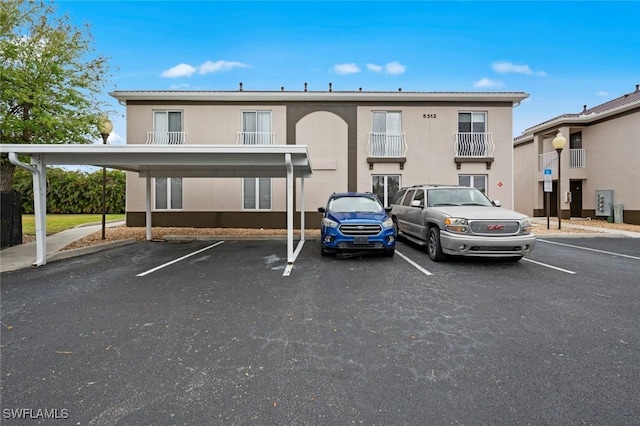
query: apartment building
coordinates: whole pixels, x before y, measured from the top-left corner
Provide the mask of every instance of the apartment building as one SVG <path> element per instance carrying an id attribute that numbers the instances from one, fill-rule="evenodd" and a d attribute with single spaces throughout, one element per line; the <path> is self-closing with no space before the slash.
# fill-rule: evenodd
<path id="1" fill-rule="evenodd" d="M 512 123 L 513 108 L 529 95 L 521 92 L 403 92 L 332 91 L 331 84 L 326 91 L 296 91 L 245 91 L 241 84 L 238 91 L 117 91 L 110 94 L 126 106 L 127 128 L 127 144 L 171 144 L 177 151 L 184 145 L 231 145 L 238 146 L 294 144 L 307 146 L 313 172 L 312 178 L 305 180 L 305 221 L 308 227 L 319 227 L 320 217 L 316 207 L 324 206 L 330 193 L 349 191 L 372 191 L 386 204 L 400 187 L 423 183 L 463 184 L 478 187 L 492 199 L 499 199 L 506 208 L 514 206 Z M 286 228 L 286 192 L 283 178 L 201 178 L 172 176 L 153 179 L 152 221 L 155 226 L 240 227 Z M 126 219 L 128 226 L 145 226 L 145 180 L 130 172 L 127 177 Z M 300 188 L 296 188 L 296 210 L 300 208 Z"/>
<path id="2" fill-rule="evenodd" d="M 515 183 L 515 208 L 526 214 L 545 217 L 548 212 L 551 217 L 558 217 L 558 189 L 560 193 L 560 213 L 562 218 L 576 217 L 581 218 L 607 219 L 621 216 L 625 223 L 640 224 L 640 133 L 640 85 L 636 85 L 634 91 L 591 108 L 585 105 L 580 113 L 563 114 L 524 130 L 523 135 L 514 139 Z M 558 173 L 558 154 L 551 144 L 559 131 L 568 142 L 560 154 L 560 173 Z M 551 170 L 552 188 L 548 198 L 544 190 L 544 170 Z"/>

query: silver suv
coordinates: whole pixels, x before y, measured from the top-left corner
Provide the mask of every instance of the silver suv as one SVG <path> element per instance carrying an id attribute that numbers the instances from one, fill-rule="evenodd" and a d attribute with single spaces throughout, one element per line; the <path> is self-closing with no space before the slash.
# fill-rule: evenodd
<path id="1" fill-rule="evenodd" d="M 444 185 L 414 185 L 400 190 L 392 205 L 391 214 L 398 238 L 405 238 L 421 245 L 426 245 L 429 257 L 434 261 L 444 260 L 450 255 L 505 258 L 516 261 L 531 252 L 535 246 L 536 236 L 531 233 L 532 225 L 531 219 L 525 215 L 500 207 L 499 201 L 492 202 L 476 188 Z"/>

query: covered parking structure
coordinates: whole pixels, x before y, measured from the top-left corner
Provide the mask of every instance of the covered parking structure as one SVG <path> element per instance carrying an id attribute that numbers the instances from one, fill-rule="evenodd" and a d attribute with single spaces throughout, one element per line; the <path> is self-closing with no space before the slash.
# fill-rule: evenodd
<path id="1" fill-rule="evenodd" d="M 138 173 L 139 177 L 146 179 L 146 239 L 151 241 L 152 219 L 152 178 L 163 177 L 185 177 L 286 178 L 287 250 L 288 269 L 292 266 L 305 241 L 304 204 L 304 179 L 312 176 L 312 169 L 307 147 L 303 145 L 258 145 L 254 146 L 222 145 L 106 145 L 0 144 L 0 152 L 8 154 L 10 162 L 29 171 L 33 175 L 36 234 L 36 266 L 46 265 L 46 165 L 85 165 L 109 168 Z M 296 178 L 300 179 L 301 236 L 295 249 L 293 240 L 294 182 Z M 30 165 L 21 161 L 18 156 L 28 156 L 31 160 Z"/>

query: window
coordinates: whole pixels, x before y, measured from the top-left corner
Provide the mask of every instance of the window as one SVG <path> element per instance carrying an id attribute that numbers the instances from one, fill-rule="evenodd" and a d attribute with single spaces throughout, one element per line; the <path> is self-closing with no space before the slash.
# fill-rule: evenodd
<path id="1" fill-rule="evenodd" d="M 394 196 L 400 187 L 400 175 L 372 175 L 372 193 L 376 195 L 380 200 L 384 207 L 389 207 L 391 204 Z"/>
<path id="2" fill-rule="evenodd" d="M 474 187 L 481 191 L 482 193 L 486 195 L 486 191 L 487 175 L 459 175 L 459 185 L 469 187 Z"/>
<path id="3" fill-rule="evenodd" d="M 271 178 L 243 178 L 243 209 L 248 210 L 271 210 Z"/>
<path id="4" fill-rule="evenodd" d="M 182 111 L 154 111 L 154 132 L 153 143 L 158 144 L 180 144 L 184 143 L 182 128 Z"/>
<path id="5" fill-rule="evenodd" d="M 268 145 L 273 143 L 272 140 L 271 111 L 243 111 L 242 116 L 242 134 L 241 143 L 251 145 Z"/>
<path id="6" fill-rule="evenodd" d="M 486 133 L 486 112 L 459 112 L 458 121 L 458 132 L 463 133 Z"/>
<path id="7" fill-rule="evenodd" d="M 372 122 L 371 147 L 371 154 L 375 157 L 400 157 L 403 153 L 403 142 L 401 130 L 401 112 L 397 111 L 373 111 Z"/>
<path id="8" fill-rule="evenodd" d="M 415 191 L 416 190 L 412 190 L 408 191 L 404 199 L 402 204 L 406 206 L 410 206 L 410 204 L 413 198 Z"/>
<path id="9" fill-rule="evenodd" d="M 155 208 L 158 210 L 174 210 L 183 208 L 182 178 L 155 178 Z"/>

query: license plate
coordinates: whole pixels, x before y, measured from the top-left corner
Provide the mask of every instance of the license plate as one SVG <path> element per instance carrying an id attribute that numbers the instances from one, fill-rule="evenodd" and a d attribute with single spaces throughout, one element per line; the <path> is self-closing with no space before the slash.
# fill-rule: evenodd
<path id="1" fill-rule="evenodd" d="M 360 245 L 364 245 L 369 243 L 368 237 L 364 236 L 354 236 L 353 241 L 354 244 Z"/>

